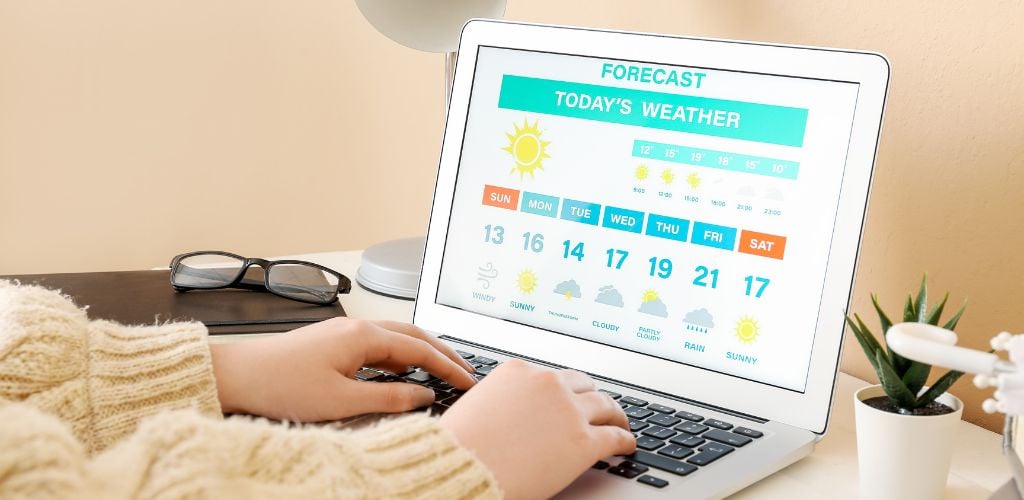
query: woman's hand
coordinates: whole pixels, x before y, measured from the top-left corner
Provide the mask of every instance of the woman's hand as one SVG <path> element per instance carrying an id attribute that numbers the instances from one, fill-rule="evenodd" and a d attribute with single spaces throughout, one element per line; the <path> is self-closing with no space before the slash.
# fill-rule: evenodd
<path id="1" fill-rule="evenodd" d="M 508 498 L 548 498 L 564 488 L 598 460 L 614 455 L 625 455 L 635 451 L 635 439 L 628 429 L 628 421 L 622 409 L 607 395 L 597 391 L 593 380 L 583 373 L 570 370 L 556 371 L 542 368 L 512 359 L 501 364 L 471 391 L 462 396 L 440 419 L 440 424 L 452 432 L 461 445 L 473 451 L 492 472 Z"/>
<path id="2" fill-rule="evenodd" d="M 405 372 L 409 366 L 417 366 L 461 389 L 467 389 L 474 385 L 473 368 L 450 347 L 415 326 L 391 321 L 369 321 L 335 318 L 278 335 L 254 340 L 211 345 L 213 364 L 222 411 L 226 413 L 245 413 L 291 421 L 318 421 L 339 419 L 359 414 L 379 412 L 403 412 L 431 404 L 435 398 L 432 390 L 415 384 L 362 382 L 354 379 L 354 374 L 364 365 L 396 373 Z"/>

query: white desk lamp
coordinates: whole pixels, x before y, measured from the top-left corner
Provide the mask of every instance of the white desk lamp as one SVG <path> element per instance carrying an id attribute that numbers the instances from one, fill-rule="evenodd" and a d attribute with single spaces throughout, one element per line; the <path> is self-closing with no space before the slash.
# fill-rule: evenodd
<path id="1" fill-rule="evenodd" d="M 445 54 L 445 111 L 451 99 L 451 88 L 455 70 L 456 54 L 463 25 L 472 18 L 500 18 L 504 15 L 506 0 L 356 0 L 356 4 L 363 15 L 378 31 L 397 43 L 418 50 Z M 356 276 L 357 282 L 368 290 L 390 296 L 409 299 L 415 298 L 423 256 L 424 236 L 384 242 L 366 249 Z"/>
<path id="2" fill-rule="evenodd" d="M 982 407 L 986 413 L 1000 412 L 1006 414 L 1003 436 L 1003 448 L 1013 474 L 1013 480 L 998 491 L 993 498 L 1007 499 L 1024 497 L 1024 467 L 1014 443 L 1018 420 L 1024 411 L 1024 333 L 1015 335 L 1004 331 L 991 339 L 991 347 L 998 351 L 1007 351 L 1009 361 L 1003 360 L 991 352 L 977 351 L 956 346 L 957 336 L 954 332 L 935 326 L 919 323 L 902 323 L 891 326 L 886 335 L 887 344 L 892 350 L 909 359 L 975 374 L 974 383 L 979 388 L 996 387 L 993 397 L 984 401 Z"/>

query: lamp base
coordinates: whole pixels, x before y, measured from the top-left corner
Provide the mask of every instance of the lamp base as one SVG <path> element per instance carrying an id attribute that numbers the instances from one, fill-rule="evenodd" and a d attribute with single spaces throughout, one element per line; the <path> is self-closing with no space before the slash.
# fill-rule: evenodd
<path id="1" fill-rule="evenodd" d="M 369 247 L 363 252 L 360 266 L 356 274 L 356 281 L 363 288 L 374 293 L 405 300 L 415 300 L 422 264 L 425 241 L 425 236 L 388 241 Z"/>

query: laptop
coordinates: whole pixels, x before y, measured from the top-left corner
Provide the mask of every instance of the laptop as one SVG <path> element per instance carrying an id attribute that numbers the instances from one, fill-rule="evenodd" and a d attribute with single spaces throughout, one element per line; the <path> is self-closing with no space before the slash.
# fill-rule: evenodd
<path id="1" fill-rule="evenodd" d="M 849 302 L 889 77 L 888 60 L 875 53 L 478 20 L 467 23 L 461 38 L 413 323 L 442 337 L 478 368 L 478 379 L 506 359 L 518 358 L 554 368 L 570 368 L 586 372 L 625 409 L 639 446 L 635 455 L 599 461 L 560 495 L 566 498 L 716 498 L 729 495 L 808 455 L 826 432 L 840 354 L 844 315 Z M 438 411 L 458 398 L 448 385 L 420 373 L 413 377 L 438 389 Z"/>

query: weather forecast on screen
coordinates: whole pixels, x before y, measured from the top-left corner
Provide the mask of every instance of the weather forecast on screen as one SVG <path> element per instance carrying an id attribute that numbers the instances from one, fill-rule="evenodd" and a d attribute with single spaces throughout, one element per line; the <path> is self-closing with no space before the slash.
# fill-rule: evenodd
<path id="1" fill-rule="evenodd" d="M 436 303 L 797 391 L 804 390 L 858 90 L 857 84 L 764 74 L 484 47 L 479 50 Z"/>

